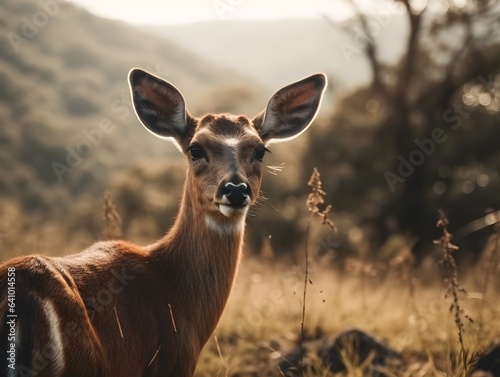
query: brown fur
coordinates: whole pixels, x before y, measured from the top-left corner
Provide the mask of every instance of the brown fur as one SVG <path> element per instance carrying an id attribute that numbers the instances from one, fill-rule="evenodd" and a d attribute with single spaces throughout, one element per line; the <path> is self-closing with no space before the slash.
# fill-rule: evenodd
<path id="1" fill-rule="evenodd" d="M 226 216 L 218 209 L 224 194 L 223 184 L 227 182 L 245 182 L 249 187 L 250 204 L 254 204 L 261 183 L 262 163 L 254 158 L 255 150 L 268 141 L 261 138 L 258 124 L 243 116 L 209 115 L 197 120 L 186 113 L 184 124 L 181 116 L 184 106 L 182 95 L 171 85 L 142 71 L 136 70 L 131 73 L 134 102 L 139 118 L 154 133 L 173 138 L 185 152 L 189 162 L 179 214 L 171 230 L 154 244 L 142 247 L 123 241 L 100 242 L 76 255 L 50 258 L 39 255 L 19 257 L 0 264 L 0 372 L 8 371 L 5 355 L 10 346 L 8 339 L 7 277 L 9 268 L 15 268 L 16 280 L 15 312 L 18 327 L 16 357 L 17 376 L 58 377 L 139 377 L 192 376 L 200 352 L 212 333 L 222 313 L 232 287 L 241 256 L 244 235 L 243 226 L 234 231 L 217 231 L 218 227 L 226 230 L 244 220 L 239 212 Z M 63 369 L 58 371 L 55 334 L 46 314 L 49 306 L 54 308 L 62 341 Z M 309 101 L 312 94 L 319 98 L 313 110 L 315 114 L 325 85 L 324 76 L 317 75 L 305 80 L 321 84 L 309 96 L 299 93 Z M 208 158 L 191 161 L 188 148 L 195 143 L 203 147 Z M 222 142 L 227 137 L 238 139 L 238 148 L 230 148 Z M 207 215 L 217 224 L 215 230 L 207 225 Z M 301 132 L 308 124 L 292 132 Z M 299 100 L 292 97 L 293 106 Z M 287 138 L 292 131 L 286 129 Z"/>

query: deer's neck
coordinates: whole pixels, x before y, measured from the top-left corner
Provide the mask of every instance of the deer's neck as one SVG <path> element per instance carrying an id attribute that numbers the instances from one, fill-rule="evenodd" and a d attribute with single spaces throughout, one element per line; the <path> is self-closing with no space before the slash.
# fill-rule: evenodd
<path id="1" fill-rule="evenodd" d="M 214 219 L 197 209 L 196 198 L 185 192 L 176 222 L 172 228 L 160 242 L 156 244 L 152 253 L 155 263 L 164 269 L 163 273 L 172 287 L 178 287 L 175 295 L 176 305 L 184 306 L 184 311 L 190 314 L 191 326 L 195 325 L 199 326 L 198 332 L 207 336 L 211 334 L 221 315 L 230 293 L 237 271 L 241 255 L 244 236 L 244 217 L 236 223 L 219 223 Z"/>

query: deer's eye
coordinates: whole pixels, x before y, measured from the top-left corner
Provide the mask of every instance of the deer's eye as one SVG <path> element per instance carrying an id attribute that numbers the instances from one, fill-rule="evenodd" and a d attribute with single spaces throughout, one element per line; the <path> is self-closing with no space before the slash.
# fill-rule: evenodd
<path id="1" fill-rule="evenodd" d="M 206 153 L 205 152 L 202 147 L 197 145 L 194 145 L 189 148 L 189 150 L 191 155 L 191 159 L 194 161 L 202 159 L 202 158 L 207 159 Z"/>
<path id="2" fill-rule="evenodd" d="M 254 160 L 258 160 L 256 161 L 262 162 L 266 152 L 270 152 L 267 148 L 263 146 L 260 146 L 255 149 Z"/>

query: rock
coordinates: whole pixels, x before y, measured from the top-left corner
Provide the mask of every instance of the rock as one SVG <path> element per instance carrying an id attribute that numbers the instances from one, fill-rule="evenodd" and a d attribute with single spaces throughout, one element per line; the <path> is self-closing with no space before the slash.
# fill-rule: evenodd
<path id="1" fill-rule="evenodd" d="M 492 347 L 478 358 L 471 374 L 470 377 L 496 377 L 500 376 L 500 345 L 496 345 Z"/>
<path id="2" fill-rule="evenodd" d="M 310 341 L 304 343 L 304 362 L 306 367 L 312 367 L 309 355 L 315 352 L 325 366 L 329 366 L 331 371 L 335 373 L 346 371 L 346 367 L 344 363 L 346 356 L 355 364 L 359 365 L 369 358 L 370 362 L 367 368 L 370 372 L 370 376 L 377 377 L 385 377 L 383 373 L 377 370 L 377 367 L 383 367 L 389 364 L 393 360 L 401 361 L 401 355 L 387 346 L 380 340 L 369 334 L 357 329 L 352 329 L 330 336 L 324 337 L 318 340 Z M 300 347 L 296 346 L 293 350 L 284 356 L 278 366 L 285 377 L 300 376 Z"/>

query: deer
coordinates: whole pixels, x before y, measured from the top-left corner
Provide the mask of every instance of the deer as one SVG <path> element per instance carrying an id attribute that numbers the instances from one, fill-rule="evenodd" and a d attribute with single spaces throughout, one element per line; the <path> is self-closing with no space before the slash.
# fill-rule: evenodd
<path id="1" fill-rule="evenodd" d="M 154 136 L 171 141 L 184 155 L 188 164 L 179 210 L 171 228 L 156 242 L 142 247 L 123 240 L 98 242 L 79 253 L 58 258 L 35 254 L 13 258 L 0 264 L 0 371 L 10 377 L 26 376 L 49 377 L 138 377 L 193 376 L 202 349 L 215 330 L 233 286 L 242 255 L 246 218 L 250 207 L 254 205 L 259 195 L 264 165 L 263 160 L 270 144 L 290 140 L 303 133 L 317 116 L 327 83 L 326 75 L 318 73 L 283 87 L 271 96 L 264 110 L 252 118 L 241 115 L 209 113 L 196 118 L 188 112 L 184 98 L 180 91 L 170 83 L 142 69 L 135 68 L 130 71 L 128 78 L 133 107 L 140 122 Z"/>

